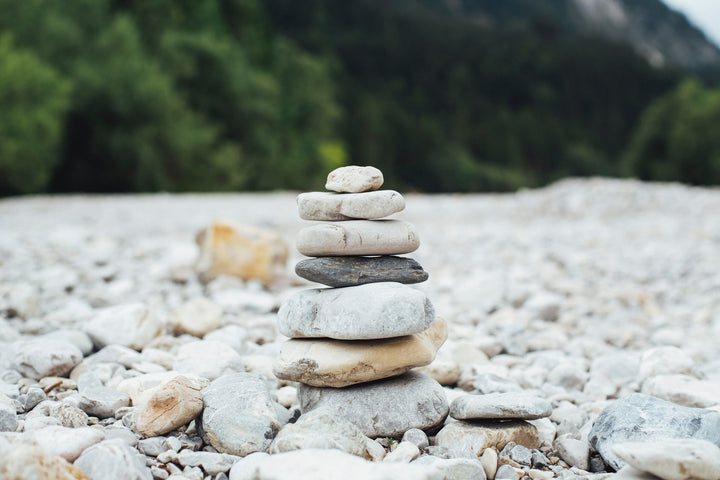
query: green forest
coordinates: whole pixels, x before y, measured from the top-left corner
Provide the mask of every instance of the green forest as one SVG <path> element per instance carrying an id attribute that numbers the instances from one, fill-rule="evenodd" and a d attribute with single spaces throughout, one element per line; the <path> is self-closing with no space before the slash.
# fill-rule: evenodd
<path id="1" fill-rule="evenodd" d="M 625 45 L 569 30 L 551 11 L 490 26 L 437 12 L 433 0 L 384 2 L 376 0 L 33 0 L 0 0 L 0 195 L 70 192 L 228 191 L 322 188 L 328 171 L 346 164 L 373 165 L 384 171 L 388 188 L 426 192 L 506 191 L 543 185 L 563 177 L 599 175 L 706 184 L 720 184 L 720 94 L 716 76 L 669 67 L 654 68 Z"/>

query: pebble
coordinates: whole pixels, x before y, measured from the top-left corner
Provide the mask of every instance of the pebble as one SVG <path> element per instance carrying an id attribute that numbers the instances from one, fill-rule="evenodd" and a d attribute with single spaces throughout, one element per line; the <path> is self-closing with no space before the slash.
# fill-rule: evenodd
<path id="1" fill-rule="evenodd" d="M 254 452 L 265 452 L 279 429 L 276 409 L 262 377 L 256 374 L 246 373 L 233 373 L 216 379 L 202 391 L 204 407 L 202 415 L 202 429 L 207 440 L 218 452 L 244 456 Z"/>
<path id="2" fill-rule="evenodd" d="M 224 375 L 245 371 L 244 364 L 239 354 L 225 343 L 211 340 L 203 340 L 185 344 L 179 348 L 174 365 L 174 370 L 181 373 L 194 375 L 211 380 L 216 379 Z"/>
<path id="3" fill-rule="evenodd" d="M 466 453 L 479 457 L 486 449 L 493 447 L 499 449 L 511 442 L 533 449 L 538 447 L 538 438 L 537 431 L 533 425 L 522 420 L 494 421 L 493 420 L 468 422 L 464 421 L 453 422 L 446 425 L 438 432 L 435 438 L 435 445 L 446 448 L 459 454 Z"/>
<path id="4" fill-rule="evenodd" d="M 624 461 L 612 452 L 613 446 L 618 443 L 639 441 L 652 442 L 662 438 L 691 439 L 708 440 L 720 446 L 720 438 L 717 434 L 720 429 L 720 412 L 682 406 L 650 396 L 641 394 L 633 394 L 610 403 L 600 414 L 595 421 L 589 436 L 590 444 L 614 470 L 618 470 L 625 465 Z"/>
<path id="5" fill-rule="evenodd" d="M 411 442 L 406 441 L 402 441 L 397 444 L 396 448 L 390 452 L 384 457 L 383 462 L 409 463 L 420 455 L 420 451 L 417 445 Z"/>
<path id="6" fill-rule="evenodd" d="M 306 227 L 299 231 L 296 238 L 296 248 L 302 255 L 314 257 L 360 255 L 394 255 L 410 253 L 418 249 L 420 242 L 416 229 L 411 223 L 401 220 L 351 220 L 343 222 L 323 223 Z"/>
<path id="7" fill-rule="evenodd" d="M 469 479 L 478 480 L 484 480 L 486 479 L 482 464 L 478 460 L 465 458 L 460 458 L 446 459 L 428 455 L 419 457 L 410 464 L 420 466 L 432 469 L 439 474 L 437 478 L 444 480 L 465 480 Z"/>
<path id="8" fill-rule="evenodd" d="M 146 402 L 136 406 L 133 412 L 133 423 L 137 431 L 144 437 L 152 437 L 162 435 L 188 423 L 200 414 L 203 408 L 203 397 L 201 390 L 203 383 L 180 375 L 152 389 Z"/>
<path id="9" fill-rule="evenodd" d="M 100 380 L 92 373 L 86 373 L 81 376 L 78 385 L 79 385 L 80 397 L 78 404 L 79 408 L 88 414 L 102 419 L 113 417 L 118 409 L 129 406 L 130 402 L 129 396 L 115 389 L 104 386 Z"/>
<path id="10" fill-rule="evenodd" d="M 450 415 L 457 419 L 522 419 L 531 420 L 550 416 L 552 412 L 552 405 L 545 399 L 522 393 L 494 393 L 482 395 L 465 395 L 454 400 L 450 407 Z"/>
<path id="11" fill-rule="evenodd" d="M 326 192 L 309 192 L 298 195 L 297 204 L 300 218 L 313 221 L 341 221 L 355 219 L 379 219 L 401 211 L 405 208 L 404 198 L 398 192 L 390 190 L 379 190 L 371 192 L 338 194 Z"/>
<path id="12" fill-rule="evenodd" d="M 17 429 L 18 421 L 16 407 L 12 400 L 5 395 L 0 393 L 0 432 L 13 432 Z"/>
<path id="13" fill-rule="evenodd" d="M 136 350 L 140 350 L 163 332 L 163 324 L 161 318 L 151 309 L 143 303 L 131 303 L 104 308 L 95 311 L 94 315 L 85 323 L 84 329 L 99 349 L 109 345 L 119 345 L 131 348 Z"/>
<path id="14" fill-rule="evenodd" d="M 360 257 L 356 256 L 342 257 L 335 256 L 305 259 L 296 264 L 295 271 L 297 275 L 308 280 L 333 287 L 340 287 L 355 286 L 369 283 L 386 282 L 396 282 L 406 284 L 420 283 L 426 281 L 429 276 L 418 262 L 410 258 L 384 255 L 375 257 Z"/>
<path id="15" fill-rule="evenodd" d="M 498 468 L 498 455 L 497 451 L 493 448 L 485 448 L 482 453 L 479 457 L 483 470 L 487 479 L 492 480 L 494 479 Z"/>
<path id="16" fill-rule="evenodd" d="M 690 356 L 681 349 L 675 346 L 661 346 L 646 350 L 642 355 L 638 371 L 637 381 L 641 384 L 647 379 L 656 375 L 679 374 L 693 374 L 694 362 Z"/>
<path id="17" fill-rule="evenodd" d="M 197 452 L 186 449 L 179 452 L 177 456 L 178 462 L 184 467 L 201 467 L 203 471 L 209 475 L 215 475 L 229 471 L 234 463 L 239 460 L 239 457 L 225 453 L 203 452 Z"/>
<path id="18" fill-rule="evenodd" d="M 44 428 L 24 433 L 21 438 L 24 443 L 28 443 L 43 449 L 45 451 L 62 457 L 69 462 L 74 462 L 82 453 L 87 448 L 105 439 L 105 435 L 102 431 L 95 428 L 85 426 L 76 428 L 71 428 L 60 426 L 48 426 Z"/>
<path id="19" fill-rule="evenodd" d="M 92 480 L 102 480 L 111 478 L 115 480 L 152 480 L 152 475 L 143 458 L 137 451 L 131 448 L 121 441 L 113 439 L 100 442 L 87 448 L 73 464 L 81 470 Z"/>
<path id="20" fill-rule="evenodd" d="M 614 444 L 612 451 L 629 465 L 637 469 L 654 475 L 664 480 L 716 480 L 720 478 L 720 447 L 706 440 L 686 439 L 660 439 L 650 442 L 630 442 Z"/>
<path id="21" fill-rule="evenodd" d="M 427 436 L 425 432 L 417 428 L 411 428 L 403 434 L 401 442 L 410 442 L 414 444 L 421 450 L 426 449 L 429 445 L 429 441 Z"/>
<path id="22" fill-rule="evenodd" d="M 356 425 L 340 417 L 336 416 L 334 411 L 321 407 L 303 414 L 294 424 L 287 424 L 280 430 L 267 451 L 273 454 L 295 450 L 308 449 L 337 449 L 361 457 L 370 459 L 372 455 L 368 452 L 366 438 Z"/>
<path id="23" fill-rule="evenodd" d="M 672 402 L 683 406 L 704 408 L 716 405 L 720 405 L 720 381 L 699 380 L 691 376 L 680 374 L 667 374 L 663 375 L 656 375 L 645 380 L 641 391 L 646 394 Z"/>
<path id="24" fill-rule="evenodd" d="M 199 297 L 184 303 L 176 308 L 172 313 L 169 318 L 168 324 L 180 333 L 186 333 L 201 338 L 220 327 L 223 313 L 222 307 L 213 302 L 203 297 Z"/>
<path id="25" fill-rule="evenodd" d="M 24 376 L 37 380 L 49 376 L 66 376 L 70 370 L 82 361 L 84 354 L 73 344 L 63 340 L 45 339 L 37 339 L 28 341 L 18 342 L 15 346 L 16 354 L 13 360 L 13 367 Z"/>
<path id="26" fill-rule="evenodd" d="M 573 466 L 586 471 L 589 470 L 589 444 L 585 441 L 567 437 L 560 437 L 555 440 L 554 446 L 560 458 L 565 461 L 568 465 Z"/>
<path id="27" fill-rule="evenodd" d="M 447 325 L 444 319 L 437 317 L 427 330 L 413 335 L 377 340 L 356 341 L 352 342 L 328 339 L 290 339 L 282 345 L 280 355 L 273 365 L 273 373 L 279 379 L 295 381 L 318 387 L 342 387 L 399 375 L 415 367 L 426 365 L 432 362 L 436 353 L 447 337 Z"/>
<path id="28" fill-rule="evenodd" d="M 327 180 L 325 188 L 336 192 L 352 193 L 356 193 L 376 190 L 380 188 L 384 181 L 382 172 L 377 168 L 370 166 L 347 166 L 335 169 L 328 174 Z"/>
<path id="29" fill-rule="evenodd" d="M 383 282 L 338 289 L 309 289 L 298 292 L 284 301 L 278 313 L 278 325 L 280 333 L 291 338 L 324 337 L 349 340 L 354 340 L 388 338 L 419 333 L 428 328 L 435 317 L 433 306 L 425 294 L 411 287 L 397 283 Z"/>
<path id="30" fill-rule="evenodd" d="M 449 386 L 454 385 L 457 383 L 461 373 L 461 368 L 455 361 L 449 358 L 442 358 L 437 356 L 431 364 L 415 369 L 419 372 L 429 376 L 444 386 Z"/>
<path id="31" fill-rule="evenodd" d="M 509 465 L 505 464 L 499 466 L 495 475 L 494 480 L 519 480 L 520 476 L 517 472 L 516 469 Z"/>
<path id="32" fill-rule="evenodd" d="M 518 445 L 512 442 L 505 445 L 499 455 L 500 457 L 504 457 L 522 466 L 532 466 L 532 453 L 533 451 L 521 445 Z"/>
<path id="33" fill-rule="evenodd" d="M 431 431 L 443 423 L 448 413 L 449 407 L 442 387 L 430 378 L 416 372 L 411 371 L 400 376 L 364 384 L 351 386 L 340 389 L 331 388 L 313 387 L 300 384 L 298 395 L 302 412 L 307 412 L 317 408 L 326 407 L 336 415 L 349 421 L 359 427 L 364 434 L 371 438 L 384 437 L 399 437 L 412 427 Z"/>
<path id="34" fill-rule="evenodd" d="M 98 480 L 102 477 L 89 477 L 79 468 L 58 455 L 53 454 L 40 448 L 22 445 L 0 454 L 0 478 L 8 480 L 32 480 L 36 479 L 69 480 Z M 152 476 L 146 479 L 151 480 Z"/>

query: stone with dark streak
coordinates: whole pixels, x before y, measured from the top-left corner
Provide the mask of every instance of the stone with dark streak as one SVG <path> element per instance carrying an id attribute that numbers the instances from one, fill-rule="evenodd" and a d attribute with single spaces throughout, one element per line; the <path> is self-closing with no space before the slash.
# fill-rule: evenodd
<path id="1" fill-rule="evenodd" d="M 333 287 L 346 287 L 378 282 L 396 282 L 406 284 L 422 283 L 428 279 L 428 274 L 419 263 L 410 258 L 393 256 L 361 257 L 342 257 L 334 256 L 328 257 L 305 259 L 296 264 L 295 271 L 297 275 L 308 280 Z"/>

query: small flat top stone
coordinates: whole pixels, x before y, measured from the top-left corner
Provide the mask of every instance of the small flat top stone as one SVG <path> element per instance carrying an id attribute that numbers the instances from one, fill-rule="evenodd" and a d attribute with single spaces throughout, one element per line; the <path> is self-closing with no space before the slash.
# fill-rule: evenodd
<path id="1" fill-rule="evenodd" d="M 404 198 L 398 192 L 390 190 L 379 190 L 370 192 L 354 193 L 309 192 L 300 194 L 297 198 L 298 213 L 302 219 L 316 221 L 339 221 L 353 219 L 379 219 L 401 211 L 405 208 Z"/>
<path id="2" fill-rule="evenodd" d="M 375 190 L 379 189 L 382 185 L 384 180 L 382 172 L 377 168 L 369 166 L 347 166 L 338 168 L 329 173 L 325 187 L 326 189 L 337 192 L 356 193 Z"/>
<path id="3" fill-rule="evenodd" d="M 334 256 L 332 257 L 313 258 L 302 260 L 296 265 L 295 270 L 297 275 L 308 280 L 333 287 L 345 287 L 380 282 L 396 282 L 406 284 L 411 284 L 423 282 L 428 279 L 428 274 L 419 263 L 409 257 L 383 256 L 374 257 Z"/>
<path id="4" fill-rule="evenodd" d="M 538 397 L 521 393 L 510 392 L 512 393 L 494 393 L 482 395 L 464 395 L 456 399 L 451 406 L 450 415 L 457 419 L 522 419 L 531 420 L 550 416 L 552 412 L 552 406 L 549 401 Z"/>

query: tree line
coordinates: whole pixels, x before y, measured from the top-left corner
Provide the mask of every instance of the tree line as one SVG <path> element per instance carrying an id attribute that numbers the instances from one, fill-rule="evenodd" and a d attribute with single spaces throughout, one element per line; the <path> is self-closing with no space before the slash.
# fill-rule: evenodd
<path id="1" fill-rule="evenodd" d="M 375 165 L 386 173 L 388 187 L 429 192 L 507 190 L 541 185 L 567 175 L 615 175 L 706 184 L 720 183 L 720 143 L 712 128 L 720 113 L 720 92 L 673 70 L 653 68 L 622 45 L 571 34 L 546 21 L 491 28 L 427 13 L 408 2 L 305 0 L 0 0 L 0 195 L 42 192 L 120 192 L 298 189 L 320 188 L 327 171 L 347 163 Z"/>

